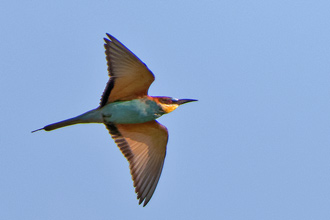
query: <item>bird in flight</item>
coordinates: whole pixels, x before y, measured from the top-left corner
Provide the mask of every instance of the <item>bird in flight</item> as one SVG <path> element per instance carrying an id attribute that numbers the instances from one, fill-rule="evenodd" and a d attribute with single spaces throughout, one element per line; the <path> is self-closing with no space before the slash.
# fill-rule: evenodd
<path id="1" fill-rule="evenodd" d="M 71 125 L 82 123 L 103 123 L 119 148 L 128 161 L 133 183 L 139 204 L 143 202 L 143 207 L 149 202 L 154 192 L 159 180 L 163 167 L 168 139 L 168 133 L 167 128 L 156 121 L 157 118 L 174 110 L 180 105 L 197 100 L 193 99 L 178 99 L 169 97 L 157 96 L 148 96 L 148 90 L 155 78 L 153 74 L 141 60 L 119 41 L 111 35 L 107 34 L 108 38 L 104 38 L 105 44 L 104 44 L 109 76 L 110 78 L 103 93 L 99 106 L 97 108 L 72 118 L 45 126 L 32 132 L 42 130 L 49 131 Z"/>

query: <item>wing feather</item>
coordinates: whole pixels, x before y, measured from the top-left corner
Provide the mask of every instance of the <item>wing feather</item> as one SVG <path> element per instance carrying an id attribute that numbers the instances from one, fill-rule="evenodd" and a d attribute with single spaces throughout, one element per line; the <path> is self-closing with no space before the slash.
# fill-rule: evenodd
<path id="1" fill-rule="evenodd" d="M 142 61 L 120 42 L 115 38 L 109 34 L 107 34 L 108 38 L 104 38 L 105 44 L 104 44 L 107 63 L 108 67 L 108 71 L 110 78 L 104 91 L 100 103 L 100 107 L 102 107 L 108 103 L 121 100 L 121 101 L 130 100 L 142 97 L 148 94 L 148 90 L 151 84 L 154 80 L 154 75 Z"/>
<path id="2" fill-rule="evenodd" d="M 155 190 L 159 180 L 162 170 L 166 153 L 166 147 L 168 139 L 168 135 L 167 128 L 155 121 L 145 122 L 147 123 L 135 124 L 105 124 L 115 142 L 129 162 L 130 166 L 129 165 L 137 196 L 140 205 L 144 201 L 143 207 L 149 202 Z"/>

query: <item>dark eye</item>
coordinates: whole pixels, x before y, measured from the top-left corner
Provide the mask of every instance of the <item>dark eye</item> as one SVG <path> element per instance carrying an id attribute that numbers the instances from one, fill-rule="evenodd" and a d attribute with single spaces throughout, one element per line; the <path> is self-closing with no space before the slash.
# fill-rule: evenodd
<path id="1" fill-rule="evenodd" d="M 169 98 L 162 98 L 160 101 L 165 104 L 172 104 L 172 100 Z"/>
<path id="2" fill-rule="evenodd" d="M 168 104 L 172 104 L 172 100 L 171 99 L 167 99 L 166 102 Z"/>

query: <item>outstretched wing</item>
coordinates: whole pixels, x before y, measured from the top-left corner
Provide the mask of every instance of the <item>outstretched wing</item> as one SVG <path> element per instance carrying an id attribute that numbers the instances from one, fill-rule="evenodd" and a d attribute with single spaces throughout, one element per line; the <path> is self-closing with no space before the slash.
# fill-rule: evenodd
<path id="1" fill-rule="evenodd" d="M 140 204 L 144 201 L 143 207 L 148 203 L 152 196 L 159 180 L 162 170 L 166 152 L 166 147 L 168 139 L 168 133 L 166 127 L 165 127 L 156 121 L 151 121 L 146 123 L 136 124 L 106 124 L 107 127 L 112 137 L 128 161 L 136 193 Z"/>
<path id="2" fill-rule="evenodd" d="M 154 75 L 142 61 L 120 42 L 115 38 L 109 34 L 107 34 L 108 38 L 104 38 L 105 44 L 104 43 L 106 57 L 110 79 L 107 84 L 106 88 L 101 98 L 100 107 L 102 107 L 108 103 L 120 100 L 122 101 L 135 99 L 147 95 L 149 87 L 154 80 Z"/>

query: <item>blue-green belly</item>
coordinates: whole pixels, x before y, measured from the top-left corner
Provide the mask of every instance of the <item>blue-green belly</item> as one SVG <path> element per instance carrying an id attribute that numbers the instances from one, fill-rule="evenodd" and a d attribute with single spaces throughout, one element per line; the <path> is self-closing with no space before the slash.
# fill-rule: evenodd
<path id="1" fill-rule="evenodd" d="M 137 99 L 129 101 L 122 101 L 110 103 L 105 106 L 101 109 L 104 121 L 119 124 L 129 124 L 142 123 L 154 120 L 161 116 L 164 112 L 154 101 L 144 98 L 146 99 Z"/>

